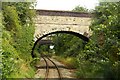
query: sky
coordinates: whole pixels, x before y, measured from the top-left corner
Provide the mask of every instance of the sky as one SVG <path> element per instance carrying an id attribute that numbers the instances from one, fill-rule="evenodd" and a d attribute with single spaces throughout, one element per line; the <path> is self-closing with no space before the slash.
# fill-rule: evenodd
<path id="1" fill-rule="evenodd" d="M 97 4 L 98 4 L 98 0 L 37 0 L 36 10 L 37 9 L 50 10 L 61 10 L 70 11 L 74 9 L 75 7 L 79 5 L 88 9 L 94 9 Z"/>

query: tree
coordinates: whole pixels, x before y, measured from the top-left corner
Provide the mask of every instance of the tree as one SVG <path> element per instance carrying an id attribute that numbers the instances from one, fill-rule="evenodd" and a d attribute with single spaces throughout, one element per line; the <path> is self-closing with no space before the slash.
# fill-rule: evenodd
<path id="1" fill-rule="evenodd" d="M 79 38 L 73 35 L 67 34 L 63 33 L 65 34 L 59 34 L 61 33 L 57 34 L 53 37 L 54 44 L 55 42 L 55 51 L 57 55 L 63 55 L 65 57 L 75 57 L 79 54 L 79 50 L 80 52 L 84 47 L 84 41 L 83 41 Z"/>
<path id="2" fill-rule="evenodd" d="M 77 12 L 88 12 L 88 9 L 85 8 L 80 6 L 80 5 L 76 6 L 72 11 Z"/>
<path id="3" fill-rule="evenodd" d="M 34 73 L 34 72 L 30 65 L 30 63 L 32 60 L 32 59 L 31 55 L 30 55 L 33 43 L 34 27 L 33 21 L 32 20 L 34 13 L 34 11 L 29 9 L 29 7 L 33 6 L 31 4 L 33 3 L 27 2 L 23 2 L 25 3 L 20 2 L 16 3 L 12 2 L 3 2 L 2 5 L 2 17 L 3 21 L 2 26 L 3 31 L 2 38 L 2 57 L 3 55 L 2 60 L 3 65 L 2 72 L 2 77 L 5 78 L 15 78 L 32 77 Z M 26 70 L 23 69 L 27 68 L 26 69 Z M 24 73 L 26 74 L 23 74 Z"/>
<path id="4" fill-rule="evenodd" d="M 96 7 L 95 12 L 95 16 L 93 20 L 94 20 L 90 28 L 91 29 L 93 33 L 92 34 L 90 42 L 85 46 L 85 50 L 83 52 L 84 56 L 79 56 L 79 60 L 82 61 L 80 66 L 86 66 L 90 65 L 89 67 L 84 67 L 84 69 L 80 67 L 80 72 L 85 72 L 83 73 L 78 76 L 83 75 L 83 77 L 95 77 L 110 78 L 115 80 L 119 80 L 120 79 L 119 75 L 120 77 L 119 68 L 120 64 L 119 60 L 120 61 L 119 57 L 120 53 L 120 40 L 119 36 L 120 32 L 120 18 L 119 20 L 120 15 L 118 14 L 120 10 L 120 2 L 115 2 L 117 3 L 100 3 L 100 5 Z M 84 60 L 84 61 L 82 60 L 83 58 Z M 87 70 L 85 69 L 87 68 Z"/>

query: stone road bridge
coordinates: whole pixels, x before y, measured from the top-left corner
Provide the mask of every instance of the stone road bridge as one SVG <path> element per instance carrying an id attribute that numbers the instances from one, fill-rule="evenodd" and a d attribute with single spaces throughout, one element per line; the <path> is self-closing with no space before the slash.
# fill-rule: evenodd
<path id="1" fill-rule="evenodd" d="M 89 26 L 91 23 L 91 14 L 87 13 L 74 12 L 70 11 L 61 11 L 45 10 L 37 10 L 36 13 L 37 11 L 37 15 L 34 19 L 35 27 L 34 41 L 35 41 L 39 38 L 45 35 L 50 33 L 59 31 L 60 33 L 60 31 L 73 32 L 78 33 L 87 37 L 91 36 L 90 35 Z"/>
<path id="2" fill-rule="evenodd" d="M 35 41 L 34 45 L 32 49 L 32 53 L 31 54 L 33 58 L 37 56 L 35 55 L 34 51 L 37 44 L 38 43 L 42 40 L 40 39 L 44 39 L 43 38 L 52 34 L 59 33 L 63 33 L 72 34 L 84 40 L 85 41 L 89 41 L 89 38 L 88 38 L 91 34 L 90 30 L 89 32 L 89 27 L 91 23 L 91 19 L 92 15 L 87 13 L 74 12 L 68 11 L 60 11 L 44 10 L 37 10 L 37 12 L 36 10 L 37 14 L 35 18 L 34 17 L 35 28 L 34 41 Z M 42 43 L 47 43 L 44 41 L 42 41 Z"/>

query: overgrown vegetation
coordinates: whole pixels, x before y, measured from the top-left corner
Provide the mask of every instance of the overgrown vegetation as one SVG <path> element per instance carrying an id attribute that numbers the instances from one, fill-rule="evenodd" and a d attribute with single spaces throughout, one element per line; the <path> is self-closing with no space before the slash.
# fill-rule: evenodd
<path id="1" fill-rule="evenodd" d="M 120 2 L 115 2 L 117 3 L 100 3 L 100 5 L 96 7 L 95 12 L 94 10 L 95 17 L 94 17 L 92 25 L 91 24 L 90 28 L 92 31 L 93 32 L 89 43 L 85 46 L 85 48 L 79 55 L 79 66 L 78 77 L 81 78 L 104 78 L 110 80 L 119 80 L 120 78 L 119 68 L 120 68 L 120 34 L 120 16 L 119 12 L 120 6 Z M 83 56 L 80 55 L 82 54 Z"/>
<path id="2" fill-rule="evenodd" d="M 56 34 L 53 39 L 54 44 L 55 42 L 54 47 L 55 53 L 58 55 L 64 55 L 65 57 L 69 56 L 70 58 L 70 56 L 75 57 L 77 56 L 79 51 L 81 51 L 84 47 L 85 42 L 80 39 L 77 37 L 73 35 L 67 34 L 62 34 L 58 33 L 60 34 Z"/>
<path id="3" fill-rule="evenodd" d="M 73 35 L 67 34 L 59 34 L 61 33 L 57 34 L 53 37 L 54 47 L 54 49 L 56 57 L 55 58 L 59 61 L 66 65 L 67 67 L 72 68 L 77 68 L 78 66 L 77 62 L 78 64 L 78 62 L 76 57 L 80 54 L 78 53 L 83 50 L 86 43 L 86 42 L 79 38 Z"/>
<path id="4" fill-rule="evenodd" d="M 2 27 L 2 53 L 1 51 L 2 57 L 2 78 L 30 78 L 34 76 L 34 71 L 30 64 L 32 60 L 31 53 L 31 49 L 33 45 L 34 26 L 32 19 L 34 14 L 34 11 L 29 9 L 30 7 L 33 8 L 32 3 L 28 2 L 20 2 L 16 3 L 12 2 L 3 2 L 2 5 L 2 20 L 3 18 L 1 29 Z"/>

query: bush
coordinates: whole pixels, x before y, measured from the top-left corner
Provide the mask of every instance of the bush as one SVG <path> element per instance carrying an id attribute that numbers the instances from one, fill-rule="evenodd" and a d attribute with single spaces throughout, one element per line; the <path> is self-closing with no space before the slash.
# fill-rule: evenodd
<path id="1" fill-rule="evenodd" d="M 28 8 L 31 6 L 31 3 L 16 3 L 12 2 L 8 3 L 6 2 L 4 3 L 3 1 L 2 6 L 2 20 L 3 18 L 2 29 L 3 32 L 2 37 L 2 69 L 2 77 L 5 78 L 21 78 L 30 77 L 30 78 L 34 76 L 34 70 L 31 68 L 30 63 L 32 61 L 31 52 L 32 47 L 33 43 L 32 38 L 33 40 L 34 31 L 34 27 L 33 23 L 31 19 L 32 17 L 30 13 L 32 11 Z"/>

